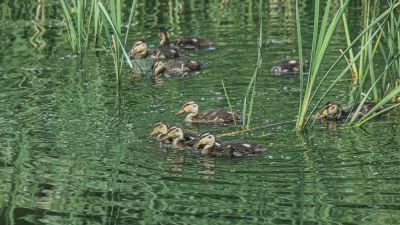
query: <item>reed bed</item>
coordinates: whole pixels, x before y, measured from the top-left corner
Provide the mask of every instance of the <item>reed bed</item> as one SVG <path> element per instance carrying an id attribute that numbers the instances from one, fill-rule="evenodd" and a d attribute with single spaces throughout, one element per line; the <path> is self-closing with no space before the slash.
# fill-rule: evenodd
<path id="1" fill-rule="evenodd" d="M 388 77 L 388 72 L 394 67 L 393 71 L 396 71 L 399 59 L 399 55 L 395 53 L 393 37 L 398 36 L 399 28 L 398 17 L 395 16 L 395 11 L 400 4 L 399 2 L 390 4 L 388 9 L 379 14 L 376 10 L 378 1 L 370 1 L 366 2 L 363 8 L 364 20 L 364 28 L 357 37 L 352 40 L 348 27 L 346 15 L 345 13 L 348 7 L 349 0 L 344 1 L 342 0 L 340 6 L 332 18 L 329 18 L 330 12 L 332 8 L 332 2 L 327 0 L 322 17 L 320 14 L 321 1 L 316 0 L 314 11 L 314 29 L 310 65 L 310 75 L 308 76 L 306 85 L 304 86 L 303 81 L 304 77 L 302 67 L 300 73 L 301 80 L 300 85 L 300 103 L 296 127 L 303 130 L 307 125 L 317 108 L 340 79 L 350 70 L 354 79 L 352 84 L 354 89 L 351 93 L 353 93 L 351 105 L 355 103 L 357 99 L 361 100 L 355 108 L 355 112 L 353 117 L 347 121 L 349 125 L 359 126 L 377 115 L 377 110 L 399 94 L 400 88 L 393 85 L 396 81 L 396 77 Z M 328 49 L 333 36 L 342 20 L 346 36 L 347 47 L 337 59 L 330 67 L 326 73 L 322 73 L 321 69 L 321 65 Z M 377 76 L 375 65 L 375 60 L 378 47 L 383 53 L 387 49 L 391 52 L 386 59 L 386 66 L 381 74 Z M 301 23 L 298 11 L 300 2 L 296 1 L 296 17 L 297 37 L 300 63 L 303 61 L 302 53 L 301 30 Z M 341 59 L 346 58 L 348 53 L 348 66 L 337 76 L 329 80 L 327 78 Z M 362 106 L 367 101 L 372 101 L 377 102 L 376 106 L 360 120 L 356 121 L 356 117 Z M 316 96 L 321 90 L 321 86 L 328 84 L 328 88 L 324 91 L 320 97 L 316 100 Z M 388 36 L 392 37 L 387 46 L 382 46 L 382 41 L 387 39 Z M 361 44 L 358 48 L 354 48 L 357 44 Z M 385 111 L 394 107 L 390 106 Z M 385 32 L 384 26 L 388 27 Z M 388 87 L 394 87 L 389 90 Z M 313 103 L 314 107 L 310 109 Z"/>

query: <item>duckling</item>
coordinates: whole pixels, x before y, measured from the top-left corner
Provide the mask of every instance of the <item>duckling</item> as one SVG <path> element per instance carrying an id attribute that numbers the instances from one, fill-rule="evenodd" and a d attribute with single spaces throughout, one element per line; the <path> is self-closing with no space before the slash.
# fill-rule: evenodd
<path id="1" fill-rule="evenodd" d="M 216 143 L 216 139 L 214 134 L 208 132 L 204 132 L 206 133 L 201 134 L 197 142 L 194 146 L 195 149 L 200 149 L 202 154 L 204 155 L 217 156 L 221 156 L 238 157 L 258 154 L 262 153 L 266 151 L 264 147 L 260 145 L 246 140 L 241 140 L 227 141 L 220 143 Z"/>
<path id="2" fill-rule="evenodd" d="M 182 56 L 179 52 L 173 49 L 169 48 L 161 47 L 163 48 L 156 48 L 149 50 L 148 49 L 148 45 L 143 41 L 139 41 L 135 42 L 131 50 L 128 52 L 128 56 L 130 57 L 134 56 L 135 58 L 142 59 L 149 57 L 156 59 L 171 59 L 178 58 Z"/>
<path id="3" fill-rule="evenodd" d="M 169 126 L 165 122 L 159 121 L 154 124 L 153 129 L 149 135 L 149 138 L 153 137 L 158 134 L 156 140 L 162 143 L 164 143 L 168 144 L 173 142 L 173 138 L 172 137 L 168 137 Z M 187 141 L 195 141 L 198 136 L 198 134 L 191 132 L 188 131 L 184 132 L 184 140 Z"/>
<path id="4" fill-rule="evenodd" d="M 152 67 L 153 75 L 157 75 L 165 73 L 168 74 L 178 76 L 182 76 L 187 75 L 188 72 L 191 72 L 196 71 L 201 69 L 201 64 L 199 61 L 195 60 L 180 58 L 181 59 L 177 59 L 166 61 L 168 62 L 163 62 L 158 60 L 153 63 Z"/>
<path id="5" fill-rule="evenodd" d="M 185 122 L 196 123 L 231 123 L 235 121 L 240 121 L 241 117 L 241 113 L 238 111 L 231 111 L 228 109 L 213 109 L 203 113 L 200 115 L 198 115 L 199 107 L 198 105 L 195 101 L 189 100 L 185 102 L 184 103 L 179 111 L 175 114 L 178 115 L 182 113 L 187 112 L 189 113 L 185 119 Z"/>
<path id="6" fill-rule="evenodd" d="M 161 141 L 172 139 L 172 147 L 177 149 L 181 149 L 189 147 L 193 147 L 193 146 L 196 142 L 198 135 L 196 135 L 184 132 L 184 130 L 181 126 L 177 125 L 176 125 L 169 128 L 167 134 L 161 138 Z"/>
<path id="7" fill-rule="evenodd" d="M 183 46 L 184 48 L 203 47 L 211 47 L 213 43 L 210 41 L 202 38 L 192 37 L 180 37 L 172 43 L 177 46 Z M 170 37 L 169 33 L 167 29 L 163 27 L 160 27 L 159 33 L 160 41 L 160 45 L 163 46 L 169 46 L 170 44 L 169 37 Z"/>
<path id="8" fill-rule="evenodd" d="M 272 67 L 271 72 L 275 74 L 290 74 L 299 73 L 300 69 L 300 64 L 298 59 L 288 59 L 278 62 L 276 65 Z M 309 69 L 309 62 L 308 60 L 304 60 L 303 67 L 303 69 L 306 73 Z"/>

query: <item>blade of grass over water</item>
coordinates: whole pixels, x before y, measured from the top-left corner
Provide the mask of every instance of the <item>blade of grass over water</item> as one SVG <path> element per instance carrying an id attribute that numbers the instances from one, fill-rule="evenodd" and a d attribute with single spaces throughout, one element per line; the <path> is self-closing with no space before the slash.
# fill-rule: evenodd
<path id="1" fill-rule="evenodd" d="M 115 5 L 111 7 L 111 17 L 102 3 L 98 1 L 98 5 L 101 11 L 105 21 L 108 21 L 108 23 L 112 29 L 114 35 L 110 36 L 107 32 L 107 26 L 105 29 L 107 34 L 107 38 L 109 42 L 113 55 L 115 71 L 118 84 L 120 81 L 120 76 L 122 68 L 122 64 L 125 59 L 132 70 L 135 69 L 129 57 L 125 48 L 125 44 L 129 33 L 129 28 L 132 22 L 132 20 L 136 6 L 136 0 L 133 0 L 132 4 L 128 27 L 125 36 L 124 42 L 122 42 L 121 37 L 121 19 L 120 21 L 121 14 L 121 10 L 119 1 L 112 1 Z"/>
<path id="2" fill-rule="evenodd" d="M 234 115 L 233 117 L 233 108 L 229 97 L 227 91 L 223 80 L 221 80 L 222 85 L 224 92 L 224 94 L 227 100 L 230 111 L 231 111 L 235 126 L 236 124 L 237 126 L 236 120 Z"/>
<path id="3" fill-rule="evenodd" d="M 303 94 L 304 82 L 303 59 L 303 51 L 302 44 L 301 25 L 299 11 L 299 2 L 300 1 L 296 0 L 296 30 L 297 40 L 299 59 L 300 69 L 299 74 L 300 72 L 300 88 L 299 103 L 299 107 L 298 114 L 299 116 L 301 112 L 302 98 Z M 320 8 L 319 7 L 319 6 L 316 2 L 316 7 Z M 318 23 L 315 24 L 318 26 Z"/>

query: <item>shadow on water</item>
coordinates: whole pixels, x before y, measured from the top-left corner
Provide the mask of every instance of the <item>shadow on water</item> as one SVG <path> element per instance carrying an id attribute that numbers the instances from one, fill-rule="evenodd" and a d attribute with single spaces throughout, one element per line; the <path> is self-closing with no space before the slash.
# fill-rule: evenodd
<path id="1" fill-rule="evenodd" d="M 117 90 L 110 52 L 90 49 L 86 58 L 81 61 L 70 52 L 67 33 L 60 16 L 60 7 L 58 1 L 5 1 L 1 2 L 0 41 L 3 47 L 0 51 L 0 196 L 0 224 L 241 224 L 395 224 L 400 221 L 399 188 L 399 160 L 400 138 L 398 112 L 388 115 L 391 119 L 372 122 L 363 129 L 347 129 L 340 125 L 316 123 L 314 128 L 301 135 L 294 131 L 294 123 L 281 124 L 249 133 L 222 139 L 246 138 L 265 146 L 269 150 L 264 155 L 239 159 L 213 158 L 201 156 L 191 151 L 167 150 L 154 141 L 148 141 L 147 136 L 154 122 L 162 120 L 190 127 L 183 122 L 184 116 L 174 116 L 184 100 L 195 99 L 201 106 L 200 111 L 227 106 L 221 83 L 223 78 L 234 108 L 241 110 L 245 90 L 254 69 L 257 56 L 258 16 L 258 4 L 254 1 L 142 1 L 138 6 L 130 43 L 143 39 L 154 45 L 158 44 L 156 33 L 160 24 L 169 27 L 174 38 L 184 34 L 198 35 L 213 40 L 216 46 L 215 51 L 193 50 L 190 55 L 206 64 L 206 68 L 190 78 L 166 78 L 156 85 L 148 76 L 130 83 L 130 70 L 124 70 L 122 86 Z M 252 123 L 261 126 L 293 120 L 297 113 L 299 79 L 295 76 L 275 76 L 269 71 L 273 64 L 284 58 L 296 56 L 294 1 L 265 1 L 264 27 L 266 47 L 263 54 L 264 60 L 258 79 Z M 301 7 L 305 33 L 310 35 L 303 40 L 310 44 L 312 32 L 312 1 L 303 1 Z M 190 128 L 200 132 L 211 130 L 217 134 L 232 132 L 239 127 L 201 125 Z M 349 81 L 344 79 L 339 89 L 331 93 L 332 101 L 348 99 Z M 345 43 L 343 29 L 339 27 L 339 32 L 328 57 L 335 58 Z M 353 29 L 359 29 L 361 18 L 357 11 L 361 3 L 354 2 L 349 13 Z M 130 8 L 123 2 L 127 17 Z"/>

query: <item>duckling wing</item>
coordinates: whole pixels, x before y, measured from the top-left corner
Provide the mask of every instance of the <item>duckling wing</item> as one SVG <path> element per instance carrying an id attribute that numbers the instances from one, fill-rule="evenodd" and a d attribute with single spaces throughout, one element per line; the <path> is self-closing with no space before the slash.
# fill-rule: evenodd
<path id="1" fill-rule="evenodd" d="M 184 134 L 185 144 L 188 146 L 192 147 L 196 144 L 198 136 L 200 136 L 197 133 L 191 132 L 186 131 Z"/>
<path id="2" fill-rule="evenodd" d="M 241 117 L 241 113 L 238 111 L 231 111 L 228 109 L 212 109 L 201 114 L 200 117 L 201 119 L 212 122 L 229 122 L 240 121 Z"/>
<path id="3" fill-rule="evenodd" d="M 237 140 L 235 141 L 231 141 L 225 142 L 221 144 L 220 149 L 222 149 L 221 154 L 236 157 L 240 157 L 250 155 L 259 154 L 266 151 L 261 145 L 244 140 Z"/>
<path id="4" fill-rule="evenodd" d="M 176 46 L 177 45 L 188 47 L 190 48 L 191 46 L 200 47 L 207 47 L 212 45 L 212 42 L 203 38 L 195 37 L 179 37 L 178 39 L 173 42 Z"/>

